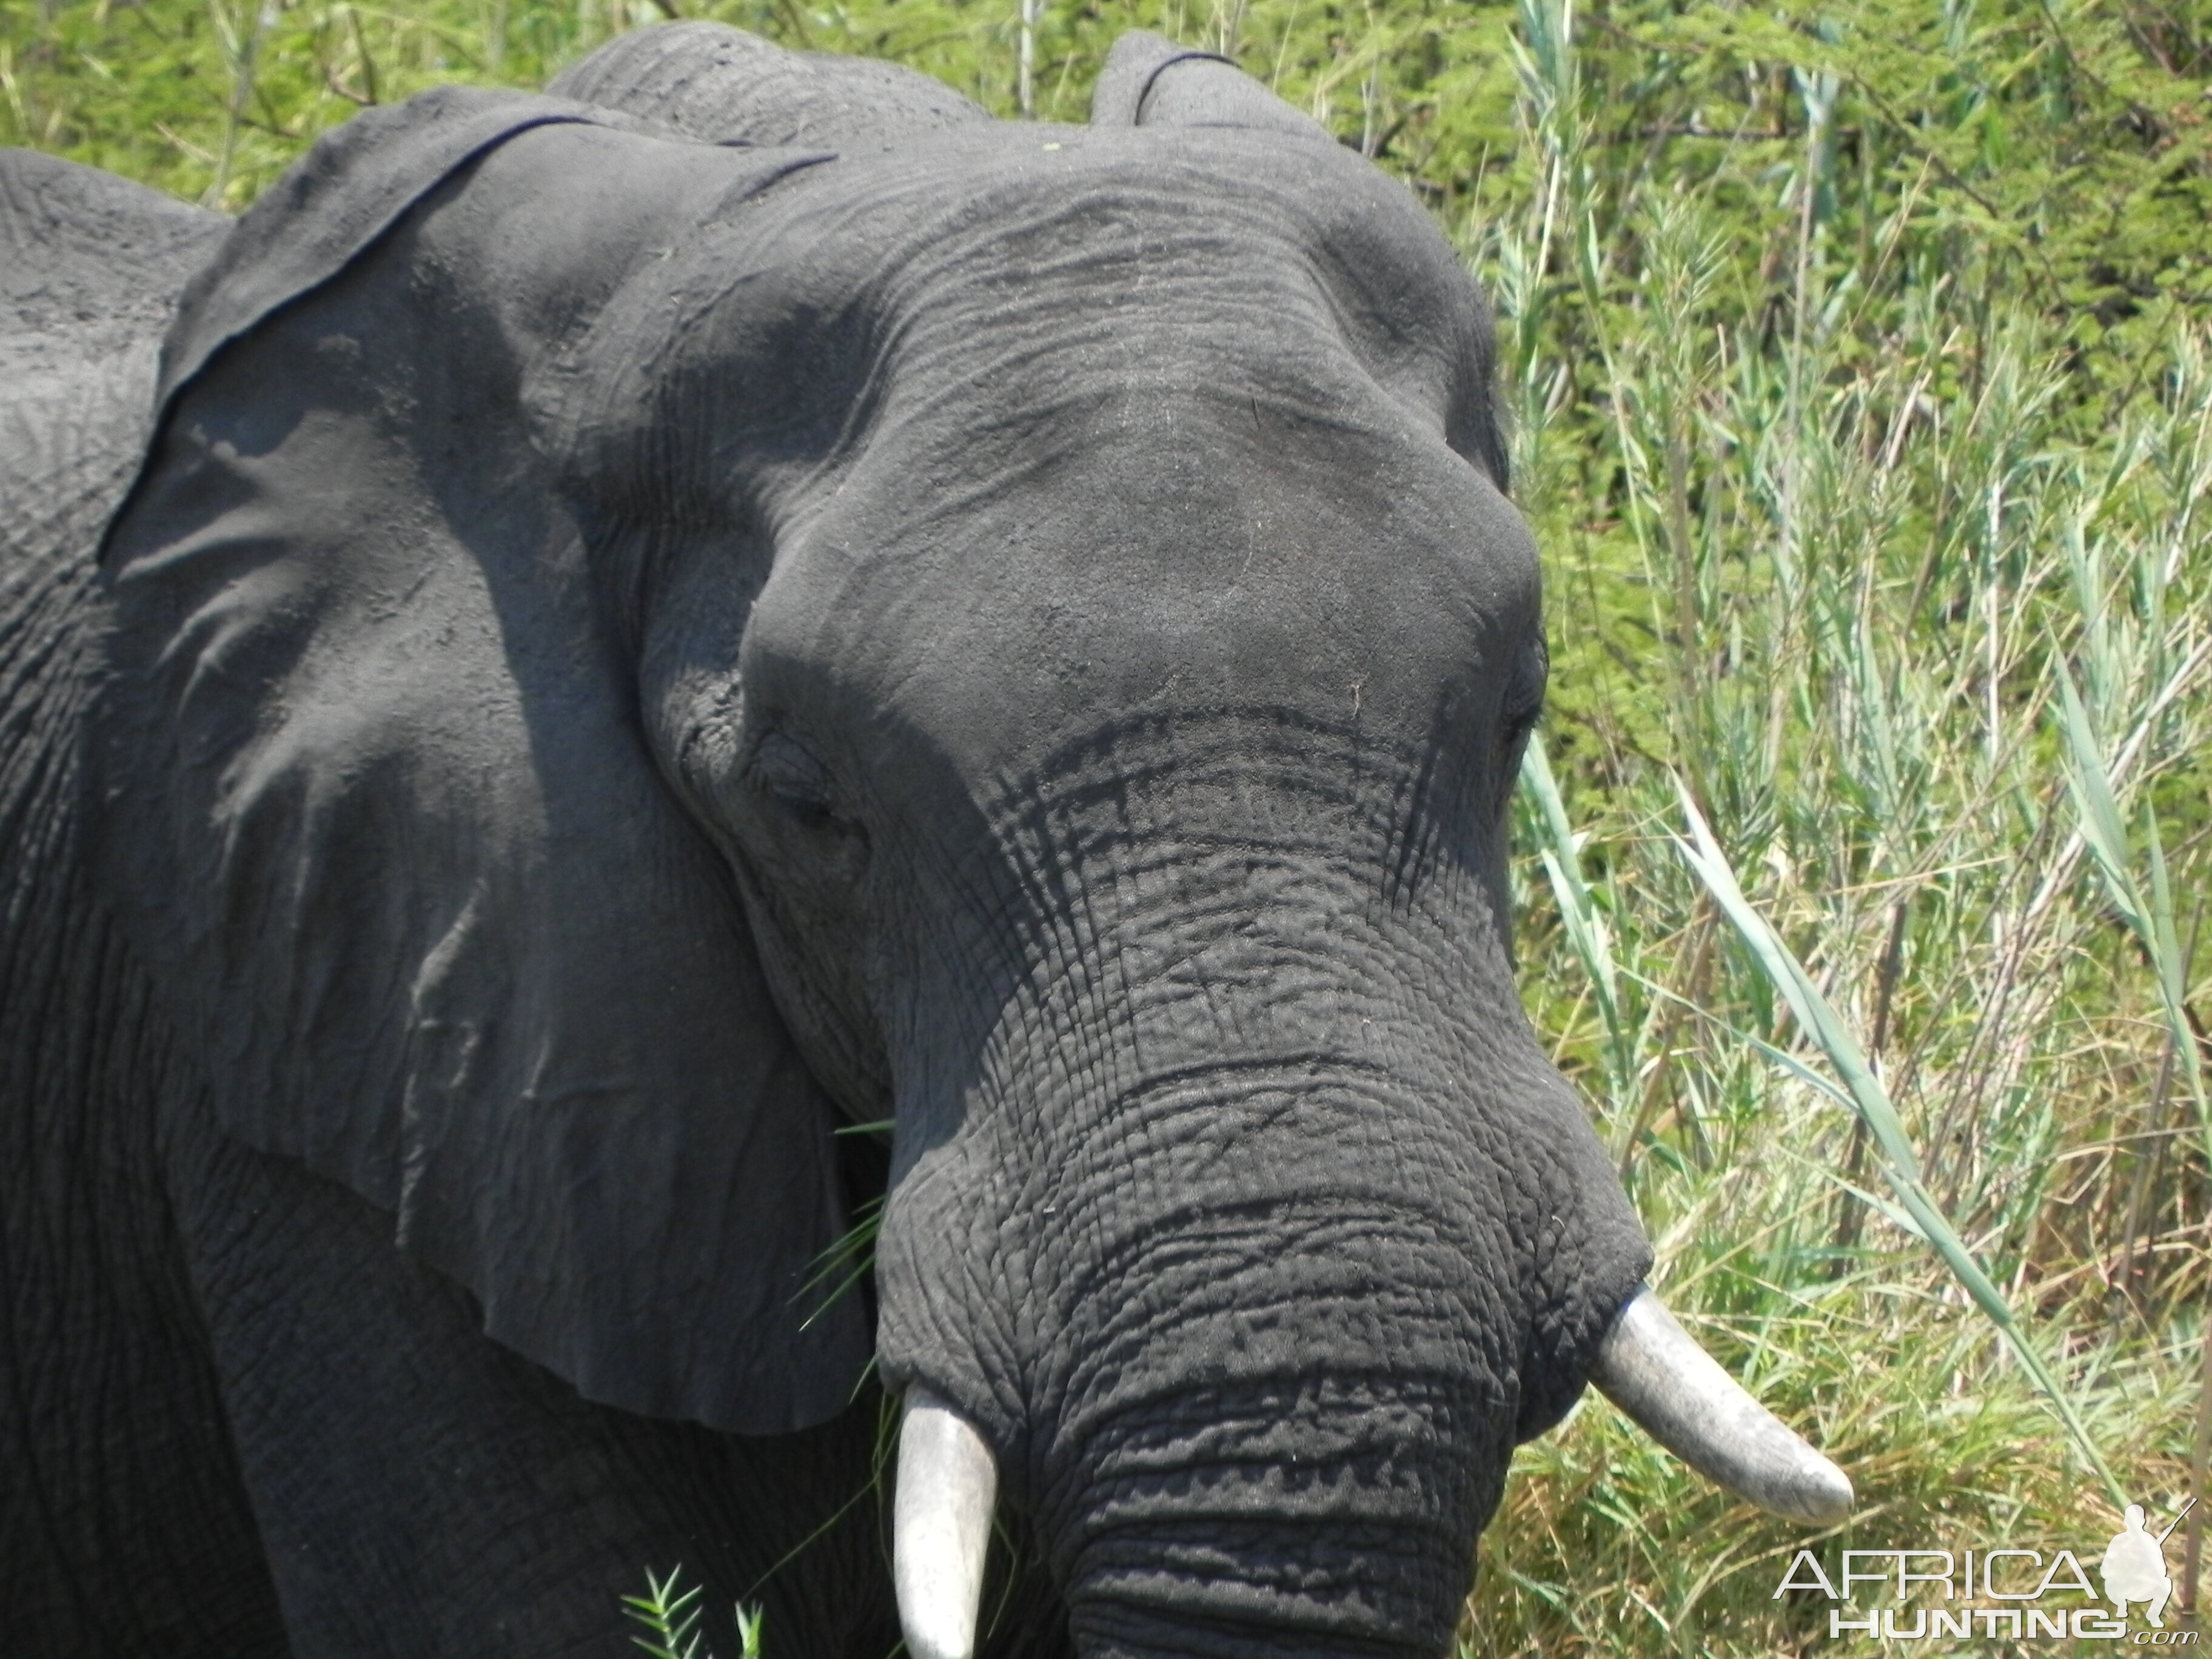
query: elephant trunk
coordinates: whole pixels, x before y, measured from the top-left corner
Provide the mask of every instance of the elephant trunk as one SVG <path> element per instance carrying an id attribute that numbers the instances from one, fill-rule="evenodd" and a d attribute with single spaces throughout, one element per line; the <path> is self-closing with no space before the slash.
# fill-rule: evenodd
<path id="1" fill-rule="evenodd" d="M 1308 1327 L 1283 1343 L 1284 1353 L 1310 1345 L 1319 1351 L 1303 1370 L 1287 1364 L 1194 1385 L 1187 1396 L 1140 1395 L 1089 1425 L 1082 1445 L 1048 1499 L 1045 1518 L 1078 1648 L 1089 1659 L 1173 1654 L 1431 1656 L 1445 1650 L 1474 1570 L 1470 1544 L 1494 1504 L 1510 1451 L 1510 1414 L 1485 1410 L 1468 1379 L 1443 1368 L 1387 1376 L 1380 1356 L 1362 1366 L 1340 1350 L 1359 1321 L 1348 1305 L 1335 1330 Z"/>
<path id="2" fill-rule="evenodd" d="M 1098 739 L 1117 763 L 1103 785 L 1079 765 L 1024 787 L 950 891 L 980 897 L 913 929 L 881 970 L 898 1122 L 893 1184 L 878 1247 L 878 1357 L 885 1378 L 950 1402 L 995 1454 L 1004 1492 L 1036 1524 L 1087 1654 L 1433 1654 L 1447 1647 L 1472 1571 L 1472 1543 L 1498 1500 L 1514 1443 L 1555 1423 L 1580 1393 L 1606 1332 L 1649 1266 L 1650 1252 L 1581 1109 L 1521 1014 L 1482 851 L 1408 842 L 1394 772 L 1345 735 L 1231 713 Z M 970 1588 L 952 1574 L 945 1599 L 963 1603 Z"/>
<path id="3" fill-rule="evenodd" d="M 1057 1286 L 1025 1357 L 1025 1420 L 1006 1445 L 1008 1490 L 1036 1516 L 1083 1654 L 1433 1655 L 1446 1647 L 1473 1570 L 1469 1545 L 1493 1506 L 1531 1394 L 1558 1386 L 1534 1372 L 1579 1362 L 1547 1350 L 1528 1318 L 1528 1284 L 1505 1225 L 1485 1237 L 1411 1146 L 1395 1156 L 1384 1123 L 1405 1130 L 1413 1115 L 1376 1085 L 1308 1088 L 1214 1078 L 1207 1084 L 1218 1144 L 1120 1152 L 1128 1183 L 1116 1204 L 1076 1218 L 1048 1273 Z M 980 1568 L 981 1517 L 991 1463 L 981 1436 L 949 1434 L 923 1384 L 910 1392 L 899 1495 L 902 1601 L 917 1652 L 964 1659 Z M 1195 1126 L 1212 1115 L 1186 1108 L 1176 1121 Z M 1345 1157 L 1364 1139 L 1372 1163 Z"/>

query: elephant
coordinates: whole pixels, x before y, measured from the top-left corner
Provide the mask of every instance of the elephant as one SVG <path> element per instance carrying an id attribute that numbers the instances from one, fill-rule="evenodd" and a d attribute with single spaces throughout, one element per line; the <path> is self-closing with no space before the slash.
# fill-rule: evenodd
<path id="1" fill-rule="evenodd" d="M 1435 1656 L 1448 1648 L 1514 1445 L 1556 1425 L 1593 1381 L 1689 1462 L 1776 1512 L 1826 1524 L 1849 1509 L 1850 1483 L 1705 1358 L 1648 1290 L 1651 1252 L 1586 1115 L 1521 1010 L 1509 940 L 1508 802 L 1547 680 L 1535 544 L 1510 503 L 1484 300 L 1410 194 L 1224 59 L 1137 32 L 1113 48 L 1086 127 L 1006 122 L 918 73 L 677 21 L 622 36 L 537 94 L 447 88 L 358 114 L 234 222 L 73 164 L 18 151 L 0 161 L 0 848 L 1 1398 L 0 1648 L 44 1653 L 617 1654 L 647 1567 L 762 1605 L 773 1655 Z"/>

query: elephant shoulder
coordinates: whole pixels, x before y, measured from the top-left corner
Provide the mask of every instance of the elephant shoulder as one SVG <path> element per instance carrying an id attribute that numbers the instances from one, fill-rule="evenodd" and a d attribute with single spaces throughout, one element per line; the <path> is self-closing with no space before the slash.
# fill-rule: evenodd
<path id="1" fill-rule="evenodd" d="M 146 432 L 161 339 L 187 278 L 212 256 L 230 221 L 98 170 L 27 150 L 0 150 L 0 498 L 8 507 L 0 526 L 0 610 L 7 609 L 37 566 L 85 556 L 128 480 Z"/>
<path id="2" fill-rule="evenodd" d="M 229 222 L 105 173 L 31 151 L 0 149 L 0 986 L 52 983 L 58 970 L 43 952 L 64 947 L 54 908 L 77 874 L 76 734 L 83 714 L 95 547 L 100 529 L 134 474 L 150 410 L 160 343 L 184 282 L 220 242 Z M 13 1066 L 27 1063 L 14 1028 L 0 1021 Z M 15 1099 L 16 1071 L 0 1066 L 0 1091 Z"/>
<path id="3" fill-rule="evenodd" d="M 0 360 L 14 375 L 61 357 L 100 356 L 137 343 L 151 331 L 157 342 L 187 277 L 205 261 L 230 226 L 227 216 L 191 206 L 112 174 L 35 151 L 0 149 Z"/>
<path id="4" fill-rule="evenodd" d="M 230 221 L 93 168 L 25 149 L 0 150 L 0 972 L 28 906 L 52 890 L 73 854 L 70 774 L 86 677 L 86 631 L 91 611 L 94 550 L 101 529 L 135 474 L 150 415 L 161 341 L 185 282 L 222 241 Z"/>

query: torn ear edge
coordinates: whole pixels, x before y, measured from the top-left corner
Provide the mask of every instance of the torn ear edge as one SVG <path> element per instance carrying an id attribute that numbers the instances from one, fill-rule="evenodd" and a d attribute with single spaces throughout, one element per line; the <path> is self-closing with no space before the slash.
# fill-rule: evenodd
<path id="1" fill-rule="evenodd" d="M 624 122 L 559 101 L 451 89 L 362 117 L 329 139 L 249 214 L 189 295 L 170 336 L 154 438 L 102 549 L 111 619 L 91 736 L 102 867 L 226 1133 L 333 1177 L 395 1216 L 395 1240 L 477 1297 L 488 1333 L 605 1405 L 756 1434 L 808 1427 L 845 1407 L 872 1346 L 860 1297 L 823 1307 L 809 1280 L 848 1224 L 830 1107 L 775 1012 L 726 866 L 659 778 L 635 719 L 635 667 L 602 611 L 586 547 L 515 420 L 485 412 L 502 344 L 417 290 L 398 229 L 412 207 L 489 147 L 549 121 Z M 763 183 L 791 169 L 790 153 L 761 153 Z"/>

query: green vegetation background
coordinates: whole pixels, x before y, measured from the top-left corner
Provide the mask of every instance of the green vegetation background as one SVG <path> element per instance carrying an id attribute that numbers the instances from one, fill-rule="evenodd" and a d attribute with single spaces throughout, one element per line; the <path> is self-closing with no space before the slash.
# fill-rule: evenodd
<path id="1" fill-rule="evenodd" d="M 0 0 L 0 142 L 35 145 L 237 212 L 321 131 L 366 106 L 451 80 L 533 86 L 616 32 L 683 11 L 804 47 L 892 57 L 946 79 L 1004 116 L 1079 121 L 1105 49 L 1133 25 L 1221 48 L 1407 183 L 1464 252 L 1498 301 L 1520 500 L 1546 547 L 1554 672 L 1547 766 L 1531 763 L 1520 808 L 1524 986 L 1533 1016 L 1586 1092 L 1660 1250 L 1662 1287 L 1711 1346 L 1853 1472 L 1864 1502 L 1838 1535 L 1810 1540 L 1715 1493 L 1594 1404 L 1522 1457 L 1466 1626 L 1470 1653 L 1749 1654 L 1819 1650 L 1828 1603 L 1772 1591 L 1797 1547 L 2102 1549 L 2123 1492 L 2165 1517 L 2203 1482 L 2212 1109 L 2203 1083 L 2206 971 L 2196 943 L 2212 877 L 2212 369 L 2204 346 L 2212 291 L 2212 10 L 2201 0 L 1041 0 L 1025 33 L 1018 0 Z M 1714 830 L 1701 862 L 1682 853 L 1692 812 Z"/>

